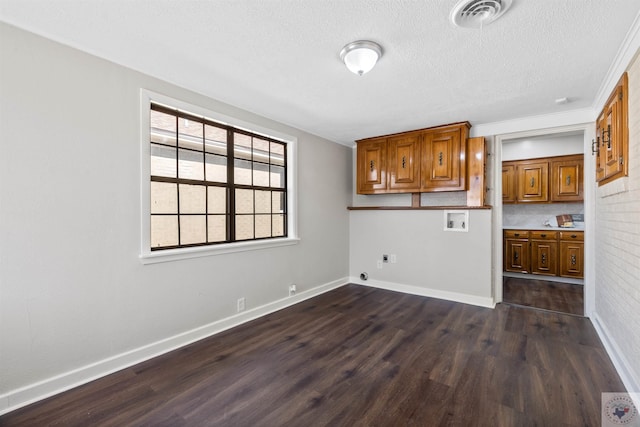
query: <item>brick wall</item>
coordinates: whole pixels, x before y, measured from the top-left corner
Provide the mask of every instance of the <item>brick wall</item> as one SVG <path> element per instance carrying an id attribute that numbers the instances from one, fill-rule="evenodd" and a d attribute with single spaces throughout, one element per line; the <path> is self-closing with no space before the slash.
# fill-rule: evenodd
<path id="1" fill-rule="evenodd" d="M 627 368 L 635 384 L 640 384 L 640 57 L 636 56 L 629 67 L 629 175 L 623 184 L 616 182 L 598 188 L 595 204 L 596 208 L 595 254 L 596 288 L 595 308 L 599 321 L 604 327 L 610 341 L 614 343 L 626 362 Z"/>

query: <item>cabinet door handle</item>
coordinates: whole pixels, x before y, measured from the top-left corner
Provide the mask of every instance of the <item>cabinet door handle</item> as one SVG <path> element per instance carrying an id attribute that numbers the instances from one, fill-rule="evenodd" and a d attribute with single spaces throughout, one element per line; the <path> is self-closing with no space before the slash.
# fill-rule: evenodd
<path id="1" fill-rule="evenodd" d="M 575 266 L 577 262 L 576 255 L 571 255 L 571 265 L 574 266 Z"/>
<path id="2" fill-rule="evenodd" d="M 515 237 L 519 237 L 521 235 L 519 233 L 515 233 L 514 235 Z"/>
<path id="3" fill-rule="evenodd" d="M 548 236 L 545 234 L 541 234 L 542 239 L 543 238 L 546 238 Z"/>
<path id="4" fill-rule="evenodd" d="M 371 160 L 370 163 L 370 171 L 373 172 L 374 170 L 374 160 Z"/>
<path id="5" fill-rule="evenodd" d="M 402 169 L 405 169 L 406 167 L 406 159 L 404 155 L 402 158 Z"/>
<path id="6" fill-rule="evenodd" d="M 573 234 L 569 237 L 573 238 L 577 238 L 577 235 Z"/>
<path id="7" fill-rule="evenodd" d="M 514 252 L 514 262 L 517 262 L 519 258 L 519 256 L 518 252 Z"/>
<path id="8" fill-rule="evenodd" d="M 571 182 L 571 177 L 569 174 L 566 179 L 566 185 L 569 186 Z"/>
<path id="9" fill-rule="evenodd" d="M 541 262 L 544 266 L 546 263 L 546 254 L 544 253 L 542 253 L 541 258 Z"/>
<path id="10" fill-rule="evenodd" d="M 439 152 L 438 161 L 440 166 L 442 166 L 443 162 L 443 152 Z"/>
<path id="11" fill-rule="evenodd" d="M 531 178 L 530 181 L 530 187 L 534 187 L 535 182 L 534 178 Z"/>

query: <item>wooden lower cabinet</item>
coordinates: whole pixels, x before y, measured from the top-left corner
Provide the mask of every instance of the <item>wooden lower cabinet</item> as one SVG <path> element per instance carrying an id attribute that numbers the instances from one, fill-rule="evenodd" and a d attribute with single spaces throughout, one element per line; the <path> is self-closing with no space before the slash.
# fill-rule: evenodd
<path id="1" fill-rule="evenodd" d="M 556 276 L 558 273 L 557 263 L 558 257 L 558 232 L 552 232 L 530 231 L 530 237 L 531 261 L 530 270 L 532 274 L 536 274 Z"/>
<path id="2" fill-rule="evenodd" d="M 584 277 L 584 231 L 561 232 L 541 230 L 504 230 L 504 272 L 528 273 L 540 275 L 580 278 Z"/>
<path id="3" fill-rule="evenodd" d="M 563 232 L 560 233 L 560 270 L 559 274 L 561 277 L 582 278 L 584 277 L 584 232 Z"/>
<path id="4" fill-rule="evenodd" d="M 510 272 L 514 272 L 525 273 L 529 272 L 530 259 L 529 250 L 529 232 L 521 230 L 504 230 L 504 259 L 505 263 L 504 270 Z"/>

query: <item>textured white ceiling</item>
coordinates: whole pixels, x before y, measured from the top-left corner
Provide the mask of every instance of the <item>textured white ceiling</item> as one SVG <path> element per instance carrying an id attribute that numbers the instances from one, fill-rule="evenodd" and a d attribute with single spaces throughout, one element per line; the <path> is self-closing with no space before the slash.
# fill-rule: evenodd
<path id="1" fill-rule="evenodd" d="M 1 20 L 250 111 L 349 146 L 354 139 L 466 120 L 475 124 L 590 107 L 621 44 L 640 10 L 640 0 L 513 0 L 512 8 L 495 23 L 478 30 L 453 27 L 448 15 L 458 0 L 53 0 L 0 0 Z M 376 67 L 362 78 L 349 72 L 338 57 L 343 45 L 361 38 L 381 43 L 385 53 Z M 569 104 L 555 105 L 555 98 L 569 97 Z"/>

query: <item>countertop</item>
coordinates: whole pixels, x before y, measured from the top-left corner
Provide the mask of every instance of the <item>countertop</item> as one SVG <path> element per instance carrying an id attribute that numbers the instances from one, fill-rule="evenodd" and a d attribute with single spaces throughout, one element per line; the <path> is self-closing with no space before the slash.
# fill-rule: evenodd
<path id="1" fill-rule="evenodd" d="M 515 230 L 538 230 L 542 231 L 546 230 L 557 231 L 584 231 L 584 225 L 583 223 L 573 227 L 558 227 L 539 225 L 525 225 L 517 226 L 503 225 L 502 229 Z"/>

